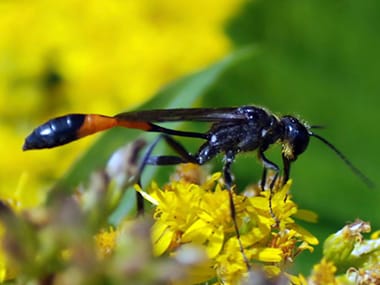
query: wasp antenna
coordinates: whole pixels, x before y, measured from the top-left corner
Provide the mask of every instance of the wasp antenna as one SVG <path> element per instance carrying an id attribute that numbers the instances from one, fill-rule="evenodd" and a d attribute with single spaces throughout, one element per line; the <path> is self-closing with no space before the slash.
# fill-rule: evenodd
<path id="1" fill-rule="evenodd" d="M 322 125 L 313 125 L 308 127 L 311 129 L 323 129 L 326 127 Z"/>
<path id="2" fill-rule="evenodd" d="M 317 134 L 310 132 L 310 135 L 316 138 L 321 141 L 336 153 L 344 162 L 351 170 L 354 174 L 360 178 L 369 188 L 374 188 L 375 186 L 374 182 L 370 179 L 355 166 L 354 166 L 348 158 L 339 150 L 331 143 L 329 141 Z"/>

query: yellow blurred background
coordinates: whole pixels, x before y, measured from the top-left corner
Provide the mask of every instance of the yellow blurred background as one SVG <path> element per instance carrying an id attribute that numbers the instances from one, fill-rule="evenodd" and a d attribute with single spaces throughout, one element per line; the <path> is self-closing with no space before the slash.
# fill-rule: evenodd
<path id="1" fill-rule="evenodd" d="M 146 100 L 165 84 L 185 74 L 193 72 L 224 56 L 231 48 L 231 43 L 224 33 L 224 25 L 240 8 L 243 0 L 176 1 L 172 0 L 132 0 L 86 1 L 80 0 L 58 1 L 37 0 L 33 1 L 0 1 L 0 139 L 1 143 L 0 154 L 0 199 L 17 201 L 16 207 L 26 208 L 34 206 L 42 201 L 48 188 L 74 161 L 93 139 L 86 139 L 69 146 L 52 150 L 23 152 L 21 148 L 25 137 L 39 124 L 52 117 L 75 112 L 114 114 L 133 108 Z"/>

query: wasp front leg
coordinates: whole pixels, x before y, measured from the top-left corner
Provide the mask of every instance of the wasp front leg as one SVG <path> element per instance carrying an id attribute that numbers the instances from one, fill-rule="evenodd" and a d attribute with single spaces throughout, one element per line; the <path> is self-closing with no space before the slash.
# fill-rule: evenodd
<path id="1" fill-rule="evenodd" d="M 276 173 L 275 174 L 269 186 L 269 189 L 272 191 L 278 177 L 280 169 L 277 165 L 265 157 L 263 150 L 259 150 L 258 152 L 258 156 L 264 167 L 262 176 L 261 181 L 261 188 L 264 192 L 267 178 L 267 173 L 268 169 L 271 170 L 272 170 Z"/>

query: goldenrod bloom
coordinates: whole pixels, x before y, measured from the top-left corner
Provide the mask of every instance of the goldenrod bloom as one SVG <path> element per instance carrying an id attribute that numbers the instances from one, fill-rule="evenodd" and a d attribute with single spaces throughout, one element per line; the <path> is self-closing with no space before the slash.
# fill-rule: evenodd
<path id="1" fill-rule="evenodd" d="M 110 255 L 112 253 L 116 246 L 116 241 L 118 232 L 114 229 L 112 228 L 107 229 L 109 230 L 103 230 L 98 233 L 95 237 L 95 243 L 99 258 L 103 258 Z"/>
<path id="2" fill-rule="evenodd" d="M 243 254 L 248 258 L 251 267 L 254 263 L 261 264 L 268 275 L 273 277 L 283 273 L 288 263 L 293 262 L 294 258 L 303 250 L 312 250 L 314 245 L 318 244 L 318 240 L 306 230 L 297 225 L 292 217 L 297 213 L 297 206 L 291 199 L 289 192 L 291 181 L 283 187 L 273 189 L 272 195 L 269 191 L 261 192 L 258 196 L 250 197 L 240 194 L 232 194 L 236 213 L 236 220 L 241 235 L 240 239 L 244 249 L 242 253 L 231 215 L 231 206 L 229 202 L 228 190 L 224 188 L 220 181 L 220 173 L 215 173 L 201 185 L 191 183 L 183 179 L 179 181 L 173 181 L 161 188 L 157 184 L 153 183 L 147 192 L 142 192 L 146 198 L 156 204 L 154 216 L 155 220 L 152 230 L 153 249 L 156 255 L 168 254 L 173 255 L 184 245 L 193 244 L 203 249 L 211 263 L 215 276 L 226 284 L 234 284 L 249 276 Z M 209 272 L 210 262 L 204 270 Z M 298 277 L 290 276 L 293 280 L 298 280 Z"/>
<path id="3" fill-rule="evenodd" d="M 322 259 L 322 261 L 314 266 L 312 274 L 310 278 L 310 283 L 312 284 L 319 285 L 333 285 L 337 284 L 336 280 L 335 279 L 335 274 L 337 269 L 333 263 L 326 260 L 327 259 Z"/>

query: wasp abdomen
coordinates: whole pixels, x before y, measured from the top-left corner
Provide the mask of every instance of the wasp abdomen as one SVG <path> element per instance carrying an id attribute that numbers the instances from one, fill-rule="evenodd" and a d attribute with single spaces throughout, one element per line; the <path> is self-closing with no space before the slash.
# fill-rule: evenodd
<path id="1" fill-rule="evenodd" d="M 23 150 L 35 149 L 50 148 L 65 144 L 75 140 L 78 138 L 78 132 L 82 126 L 85 120 L 86 115 L 80 114 L 71 114 L 64 116 L 60 117 L 50 120 L 42 125 L 33 130 L 33 132 L 27 137 L 23 146 Z"/>

